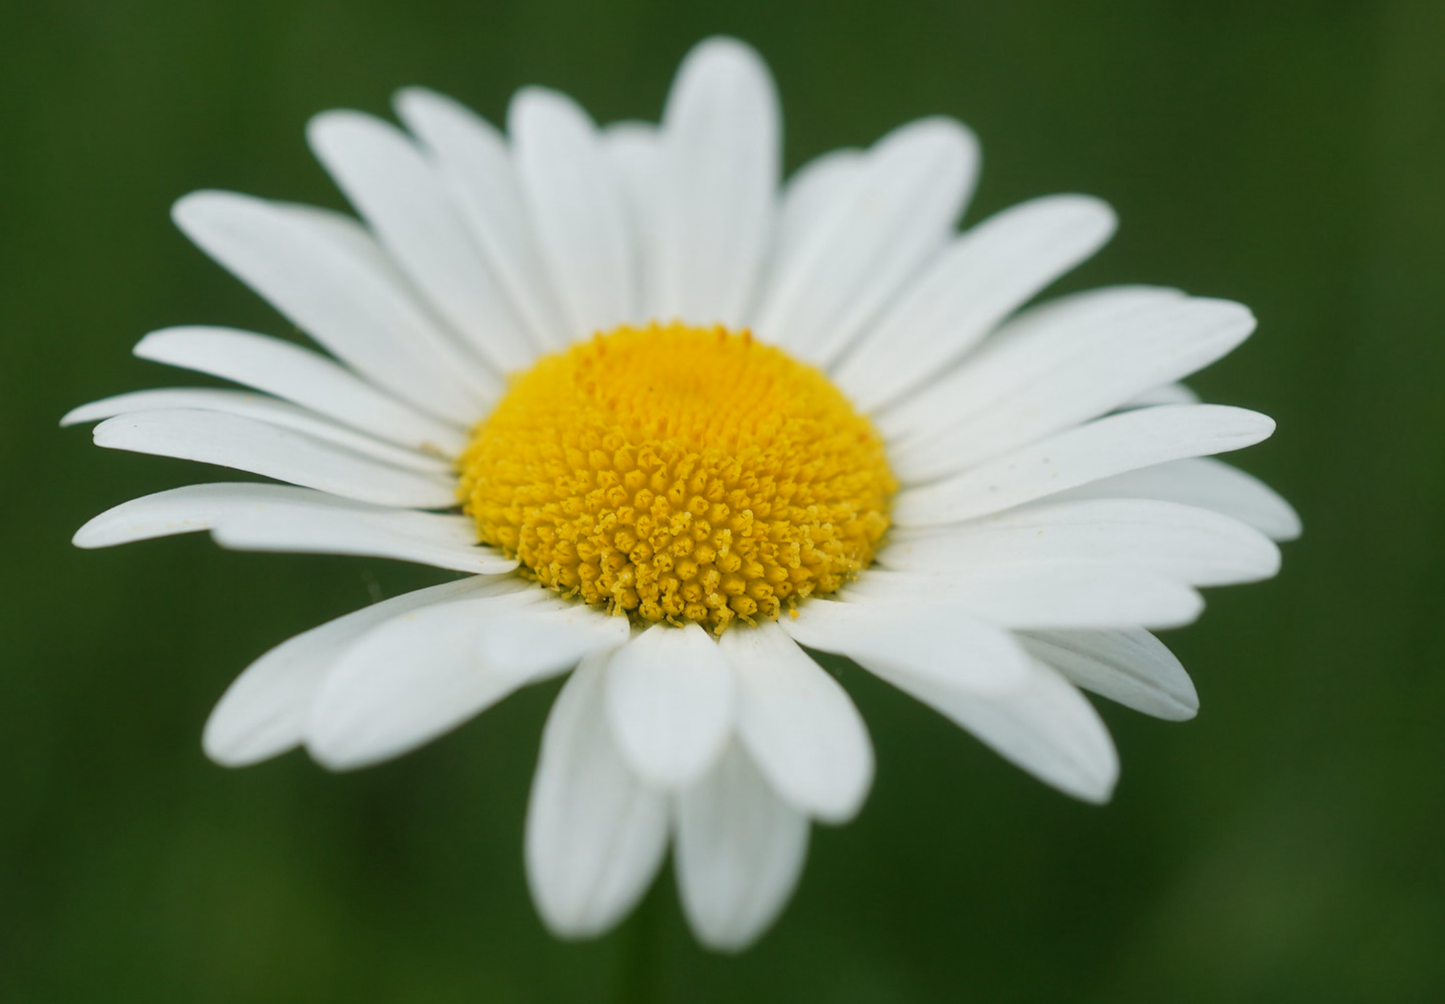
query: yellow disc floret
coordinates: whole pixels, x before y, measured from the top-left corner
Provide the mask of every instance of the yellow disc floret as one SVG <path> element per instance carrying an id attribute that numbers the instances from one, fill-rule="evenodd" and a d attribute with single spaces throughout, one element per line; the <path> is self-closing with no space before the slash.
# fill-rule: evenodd
<path id="1" fill-rule="evenodd" d="M 887 506 L 896 487 L 878 433 L 820 371 L 742 333 L 676 324 L 622 327 L 546 357 L 515 378 L 492 414 L 478 426 L 459 461 L 461 505 L 476 521 L 480 540 L 516 557 L 543 585 L 644 623 L 696 621 L 719 634 L 735 619 L 771 618 L 810 595 L 830 594 L 866 566 L 888 525 Z"/>

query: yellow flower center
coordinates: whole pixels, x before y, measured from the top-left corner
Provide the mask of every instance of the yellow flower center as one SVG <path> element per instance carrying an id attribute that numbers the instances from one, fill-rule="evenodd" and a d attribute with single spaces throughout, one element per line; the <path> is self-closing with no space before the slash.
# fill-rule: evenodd
<path id="1" fill-rule="evenodd" d="M 500 548 L 549 588 L 631 617 L 635 623 L 696 621 L 719 635 L 734 619 L 773 618 L 809 595 L 830 594 L 868 565 L 888 524 L 887 505 L 896 488 L 879 435 L 822 372 L 752 338 L 750 332 L 655 323 L 643 328 L 624 326 L 543 358 L 515 379 L 489 418 L 479 424 L 459 461 L 461 503 L 476 522 L 480 541 Z"/>

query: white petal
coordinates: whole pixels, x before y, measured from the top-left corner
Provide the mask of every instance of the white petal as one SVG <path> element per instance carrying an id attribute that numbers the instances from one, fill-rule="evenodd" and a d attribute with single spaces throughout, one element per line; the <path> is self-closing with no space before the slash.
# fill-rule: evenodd
<path id="1" fill-rule="evenodd" d="M 811 230 L 809 240 L 776 269 L 765 292 L 754 328 L 762 339 L 779 344 L 806 361 L 826 367 L 897 290 L 946 239 L 972 187 L 977 167 L 977 144 L 970 132 L 954 121 L 936 117 L 905 125 L 882 139 L 868 153 L 858 175 L 835 196 Z"/>
<path id="2" fill-rule="evenodd" d="M 495 575 L 516 569 L 518 562 L 477 543 L 475 524 L 469 517 L 391 509 L 337 505 L 326 496 L 316 499 L 255 505 L 218 521 L 212 530 L 213 539 L 226 548 L 255 551 L 357 555 L 400 560 L 477 575 Z"/>
<path id="3" fill-rule="evenodd" d="M 1179 404 L 1199 404 L 1201 400 L 1198 394 L 1182 383 L 1175 382 L 1156 387 L 1129 400 L 1123 407 L 1140 407 Z"/>
<path id="4" fill-rule="evenodd" d="M 473 363 L 446 339 L 389 269 L 382 252 L 360 226 L 334 214 L 223 192 L 196 192 L 179 200 L 172 211 L 176 223 L 193 241 L 324 346 L 369 379 L 427 413 L 465 425 L 476 421 L 500 387 L 479 364 Z"/>
<path id="5" fill-rule="evenodd" d="M 435 421 L 368 384 L 330 360 L 301 346 L 263 335 L 216 327 L 177 327 L 149 333 L 134 347 L 135 356 L 224 378 L 269 393 L 387 441 L 431 454 L 451 457 L 466 445 L 466 436 L 457 426 Z"/>
<path id="6" fill-rule="evenodd" d="M 735 328 L 744 325 L 772 227 L 780 157 L 780 118 L 776 93 L 766 66 L 752 49 L 732 39 L 712 38 L 696 46 L 681 64 L 664 112 L 658 190 L 657 247 L 649 263 L 656 316 L 660 319 L 680 318 L 692 324 L 721 323 Z"/>
<path id="7" fill-rule="evenodd" d="M 1139 625 L 1155 628 L 1182 626 L 1195 620 L 1203 609 L 1203 600 L 1194 589 L 1150 569 L 1118 565 L 1076 563 L 1072 564 L 964 567 L 946 574 L 871 570 L 840 594 L 843 598 L 927 605 L 942 625 L 948 625 L 961 614 L 1008 628 L 1112 628 Z"/>
<path id="8" fill-rule="evenodd" d="M 1095 481 L 1054 495 L 1051 499 L 1118 498 L 1158 499 L 1207 508 L 1233 517 L 1255 527 L 1274 540 L 1285 541 L 1296 539 L 1301 533 L 1300 519 L 1288 502 L 1258 479 L 1222 461 L 1209 457 L 1174 461 L 1143 468 Z"/>
<path id="9" fill-rule="evenodd" d="M 400 755 L 446 733 L 524 685 L 569 668 L 590 650 L 614 647 L 620 639 L 611 619 L 582 607 L 561 611 L 550 609 L 543 593 L 534 586 L 524 590 L 458 600 L 388 621 L 359 638 L 337 664 L 317 694 L 307 731 L 307 747 L 318 761 L 335 770 L 359 768 Z M 506 663 L 488 658 L 487 639 L 521 629 L 529 639 L 539 636 L 537 618 L 545 619 L 553 631 L 569 637 L 571 662 L 557 661 L 561 649 L 552 647 L 532 658 Z"/>
<path id="10" fill-rule="evenodd" d="M 642 784 L 628 768 L 615 747 L 605 713 L 603 695 L 605 654 L 585 659 L 562 689 L 547 720 L 527 813 L 525 851 L 528 882 L 538 909 L 549 929 L 559 936 L 578 938 L 601 934 L 621 919 L 638 901 L 662 864 L 668 829 L 666 796 Z"/>
<path id="11" fill-rule="evenodd" d="M 874 764 L 872 749 L 863 720 L 843 688 L 799 648 L 776 623 L 764 621 L 754 628 L 736 627 L 724 633 L 718 642 L 737 679 L 739 737 L 774 789 L 800 810 L 828 822 L 843 823 L 856 815 L 872 781 Z"/>
<path id="12" fill-rule="evenodd" d="M 1036 199 L 1003 211 L 955 239 L 942 256 L 910 286 L 835 371 L 834 379 L 860 410 L 872 411 L 936 376 L 986 335 L 993 327 L 1061 275 L 1094 253 L 1114 232 L 1117 217 L 1106 203 L 1083 196 L 1064 195 Z"/>
<path id="13" fill-rule="evenodd" d="M 607 671 L 607 710 L 619 750 L 635 772 L 649 784 L 674 790 L 696 782 L 715 762 L 734 724 L 734 679 L 714 640 L 696 623 L 679 628 L 664 624 L 647 628 L 613 656 Z"/>
<path id="14" fill-rule="evenodd" d="M 1279 572 L 1280 550 L 1260 532 L 1239 521 L 1202 508 L 1152 500 L 1102 499 L 1033 504 L 961 524 L 920 530 L 896 529 L 876 558 L 881 566 L 898 570 L 947 573 L 965 567 L 1023 564 L 1055 565 L 1082 562 L 1131 565 L 1149 568 L 1194 586 L 1220 585 L 1263 580 Z"/>
<path id="15" fill-rule="evenodd" d="M 957 602 L 946 606 L 914 591 L 881 589 L 874 591 L 851 591 L 856 603 L 811 599 L 798 607 L 798 616 L 780 620 L 783 630 L 799 643 L 821 651 L 844 655 L 869 668 L 881 665 L 900 667 L 913 674 L 938 680 L 942 685 L 982 692 L 1006 690 L 1019 684 L 1026 656 L 1010 633 L 976 619 L 959 615 Z M 869 572 L 860 581 L 892 583 L 899 578 L 896 574 Z"/>
<path id="16" fill-rule="evenodd" d="M 561 301 L 570 341 L 637 320 L 636 273 L 622 194 L 613 176 L 596 129 L 584 111 L 563 94 L 530 87 L 517 93 L 509 109 L 509 131 L 514 141 L 514 163 L 544 261 Z"/>
<path id="17" fill-rule="evenodd" d="M 1055 668 L 1073 683 L 1138 711 L 1166 720 L 1188 720 L 1197 714 L 1199 703 L 1195 688 L 1183 666 L 1162 642 L 1141 628 L 1109 631 L 1041 631 L 1022 634 L 1021 642 L 1033 656 Z"/>
<path id="18" fill-rule="evenodd" d="M 292 638 L 273 649 L 251 664 L 230 686 L 208 720 L 202 742 L 208 756 L 224 766 L 246 766 L 280 754 L 301 744 L 317 688 L 350 645 L 372 628 L 388 619 L 481 590 L 489 592 L 502 588 L 517 589 L 522 581 L 471 578 L 411 592 L 352 612 Z M 240 486 L 193 486 L 197 488 L 244 488 Z"/>
<path id="19" fill-rule="evenodd" d="M 406 88 L 397 94 L 396 109 L 403 122 L 429 147 L 448 182 L 466 224 L 528 326 L 534 345 L 558 349 L 569 342 L 556 297 L 548 282 L 506 143 L 497 129 L 454 100 L 423 88 Z"/>
<path id="20" fill-rule="evenodd" d="M 132 392 L 100 400 L 74 409 L 62 418 L 61 425 L 66 426 L 133 413 L 184 410 L 214 412 L 238 416 L 297 431 L 393 466 L 432 475 L 448 476 L 452 469 L 449 463 L 436 456 L 382 442 L 285 401 L 243 391 L 205 388 L 175 388 Z"/>
<path id="21" fill-rule="evenodd" d="M 112 508 L 91 519 L 75 533 L 72 543 L 81 548 L 100 548 L 146 539 L 208 530 L 227 517 L 273 503 L 312 498 L 329 498 L 339 507 L 364 508 L 362 504 L 291 486 L 248 483 L 211 483 L 186 486 L 133 499 Z"/>
<path id="22" fill-rule="evenodd" d="M 770 268 L 773 273 L 780 274 L 790 271 L 795 267 L 793 260 L 801 251 L 812 246 L 816 228 L 830 219 L 834 203 L 856 184 L 864 164 L 863 152 L 850 148 L 838 148 L 820 155 L 798 169 L 788 181 L 783 190 Z"/>
<path id="23" fill-rule="evenodd" d="M 444 319 L 499 371 L 507 372 L 528 366 L 536 351 L 523 331 L 487 261 L 461 221 L 439 173 L 409 138 L 387 122 L 358 112 L 329 111 L 312 118 L 307 134 L 314 151 L 411 282 L 426 295 Z"/>
<path id="24" fill-rule="evenodd" d="M 414 508 L 448 508 L 455 504 L 454 478 L 420 474 L 370 460 L 299 433 L 238 416 L 217 413 L 182 410 L 131 414 L 105 420 L 94 429 L 94 441 L 100 446 L 227 466 L 373 504 Z"/>
<path id="25" fill-rule="evenodd" d="M 1009 691 L 985 695 L 943 687 L 935 681 L 888 670 L 872 670 L 884 679 L 937 710 L 1016 765 L 1067 794 L 1092 803 L 1108 801 L 1118 776 L 1118 757 L 1108 732 L 1092 706 L 1068 681 L 1047 666 L 1033 661 L 1026 683 Z"/>
<path id="26" fill-rule="evenodd" d="M 1262 441 L 1274 431 L 1274 422 L 1264 415 L 1238 408 L 1211 405 L 1152 407 L 1108 416 L 1033 443 L 934 484 L 903 489 L 895 499 L 892 517 L 899 526 L 924 526 L 954 523 L 999 511 L 1110 476 L 1168 461 L 1232 451 Z"/>
<path id="27" fill-rule="evenodd" d="M 873 420 L 896 448 L 911 437 L 938 433 L 973 410 L 971 394 L 995 395 L 988 376 L 1021 370 L 1041 359 L 1047 361 L 1061 340 L 1067 349 L 1071 332 L 1081 332 L 1080 338 L 1109 332 L 1139 313 L 1152 312 L 1187 299 L 1179 289 L 1145 286 L 1119 286 L 1093 289 L 1048 300 L 1021 311 L 986 338 L 963 363 L 942 376 L 923 391 L 884 407 Z"/>
<path id="28" fill-rule="evenodd" d="M 626 203 L 629 232 L 639 266 L 636 270 L 639 316 L 653 319 L 660 316 L 653 298 L 649 280 L 649 264 L 656 255 L 660 149 L 657 127 L 648 123 L 625 121 L 608 125 L 603 133 L 604 148 Z"/>
<path id="29" fill-rule="evenodd" d="M 774 792 L 745 752 L 735 742 L 701 782 L 678 798 L 677 873 L 684 912 L 695 935 L 705 945 L 719 951 L 741 951 L 757 939 L 777 917 L 798 882 L 807 852 L 808 819 Z"/>
<path id="30" fill-rule="evenodd" d="M 923 392 L 915 399 L 920 410 L 931 396 L 941 395 L 939 409 L 950 408 L 946 422 L 916 431 L 915 437 L 896 446 L 889 454 L 894 470 L 903 480 L 923 480 L 950 474 L 1111 411 L 1154 386 L 1190 374 L 1233 350 L 1255 328 L 1254 318 L 1245 307 L 1226 301 L 1189 298 L 1164 301 L 1106 325 L 1080 326 L 1066 320 L 1050 330 L 1053 337 L 1036 337 L 1023 352 L 998 351 L 963 368 L 965 375 Z"/>

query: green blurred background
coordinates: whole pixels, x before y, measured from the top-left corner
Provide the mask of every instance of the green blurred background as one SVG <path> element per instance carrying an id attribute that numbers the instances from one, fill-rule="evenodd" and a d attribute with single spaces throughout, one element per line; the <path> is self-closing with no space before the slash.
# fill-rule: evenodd
<path id="1" fill-rule="evenodd" d="M 560 1001 L 1445 1001 L 1445 739 L 1439 631 L 1445 546 L 1445 11 L 1439 3 L 1077 2 L 569 2 L 11 0 L 0 14 L 4 120 L 0 508 L 5 657 L 0 677 L 0 999 L 13 1002 Z M 880 759 L 876 791 L 854 826 L 820 830 L 793 905 L 759 947 L 736 959 L 706 955 L 686 935 L 669 877 L 621 930 L 593 944 L 560 944 L 543 931 L 528 902 L 521 866 L 520 823 L 550 686 L 522 694 L 452 736 L 398 762 L 356 774 L 329 776 L 300 754 L 238 773 L 210 765 L 197 742 L 208 709 L 241 666 L 284 637 L 365 602 L 443 577 L 381 561 L 224 553 L 199 536 L 86 554 L 68 545 L 74 527 L 115 502 L 216 474 L 191 464 L 94 450 L 85 431 L 55 428 L 67 407 L 123 390 L 191 381 L 127 354 L 146 330 L 199 321 L 285 332 L 268 308 L 184 241 L 167 219 L 172 199 L 203 186 L 341 206 L 301 139 L 309 114 L 340 105 L 385 113 L 392 89 L 421 82 L 456 95 L 496 121 L 515 87 L 540 82 L 575 93 L 600 120 L 656 116 L 676 62 L 698 37 L 721 30 L 751 40 L 773 65 L 785 101 L 789 166 L 930 112 L 959 116 L 982 136 L 986 165 L 970 221 L 1031 195 L 1078 189 L 1112 201 L 1124 221 L 1117 240 L 1059 288 L 1146 281 L 1245 301 L 1262 319 L 1253 341 L 1193 382 L 1209 398 L 1274 414 L 1280 433 L 1239 460 L 1295 500 L 1308 527 L 1275 583 L 1213 592 L 1202 623 L 1166 636 L 1194 673 L 1204 705 L 1198 721 L 1174 726 L 1105 706 L 1125 764 L 1116 800 L 1104 809 L 1075 804 L 1013 769 L 937 716 L 857 672 L 841 671 L 869 720 Z"/>

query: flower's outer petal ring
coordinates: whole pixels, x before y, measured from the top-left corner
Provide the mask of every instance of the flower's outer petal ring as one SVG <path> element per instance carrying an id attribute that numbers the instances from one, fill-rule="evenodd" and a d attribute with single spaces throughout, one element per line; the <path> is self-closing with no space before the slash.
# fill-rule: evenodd
<path id="1" fill-rule="evenodd" d="M 654 318 L 684 318 L 694 324 L 719 323 L 735 329 L 744 327 L 773 225 L 780 168 L 781 128 L 777 94 L 767 68 L 754 50 L 731 38 L 711 38 L 695 46 L 680 66 L 662 119 L 655 248 L 648 261 Z"/>
<path id="2" fill-rule="evenodd" d="M 579 605 L 555 610 L 536 587 L 522 591 L 451 602 L 387 621 L 357 640 L 338 662 L 318 692 L 307 729 L 307 747 L 315 758 L 331 769 L 344 770 L 367 766 L 405 753 L 448 732 L 522 686 L 570 668 L 591 651 L 613 648 L 627 636 L 625 624 Z M 505 640 L 517 631 L 532 645 Z M 498 649 L 515 658 L 505 661 L 491 657 Z"/>
<path id="3" fill-rule="evenodd" d="M 874 768 L 872 749 L 863 719 L 843 688 L 808 656 L 775 622 L 761 621 L 756 627 L 727 630 L 718 642 L 738 681 L 738 737 L 774 789 L 798 809 L 830 823 L 844 823 L 856 815 L 870 786 Z"/>
<path id="4" fill-rule="evenodd" d="M 133 350 L 138 357 L 223 378 L 281 398 L 380 439 L 436 456 L 454 456 L 467 444 L 461 427 L 432 419 L 364 381 L 335 362 L 301 346 L 263 335 L 219 327 L 176 327 L 153 332 L 143 337 Z"/>
<path id="5" fill-rule="evenodd" d="M 238 416 L 209 412 L 180 410 L 130 414 L 108 419 L 94 429 L 94 441 L 103 447 L 197 461 L 243 470 L 363 502 L 407 508 L 448 508 L 455 504 L 454 478 L 410 472 L 377 462 L 293 431 Z"/>
<path id="6" fill-rule="evenodd" d="M 309 410 L 281 400 L 237 390 L 202 388 L 167 388 L 126 393 L 87 404 L 74 409 L 62 418 L 61 425 L 66 426 L 140 412 L 191 410 L 235 415 L 299 432 L 393 466 L 425 474 L 447 476 L 452 466 L 437 456 L 383 442 L 317 415 Z"/>
<path id="7" fill-rule="evenodd" d="M 1280 562 L 1279 548 L 1259 531 L 1238 520 L 1207 509 L 1174 503 L 1139 499 L 1096 499 L 1034 503 L 965 523 L 917 530 L 897 529 L 877 556 L 878 565 L 900 571 L 947 573 L 963 567 L 1089 563 L 1120 564 L 1149 568 L 1196 587 L 1260 581 L 1277 574 Z"/>
<path id="8" fill-rule="evenodd" d="M 1150 407 L 1112 415 L 1049 437 L 936 483 L 903 489 L 895 499 L 892 518 L 898 526 L 934 526 L 960 522 L 999 511 L 1110 476 L 1169 461 L 1239 450 L 1268 438 L 1276 426 L 1269 417 L 1243 409 L 1212 405 Z"/>
<path id="9" fill-rule="evenodd" d="M 808 818 L 773 791 L 741 746 L 733 742 L 705 778 L 677 798 L 678 837 L 676 863 L 683 910 L 695 935 L 705 945 L 719 951 L 738 952 L 752 944 L 777 917 L 798 882 L 807 853 Z"/>
<path id="10" fill-rule="evenodd" d="M 668 831 L 667 797 L 639 781 L 618 752 L 606 717 L 603 694 L 606 652 L 586 657 L 563 687 L 547 720 L 528 807 L 525 844 L 526 871 L 533 898 L 545 923 L 558 937 L 588 938 L 606 931 L 631 910 L 651 882 L 663 861 Z"/>
<path id="11" fill-rule="evenodd" d="M 871 570 L 838 595 L 851 606 L 874 601 L 930 606 L 945 625 L 962 614 L 1010 629 L 1047 628 L 1115 628 L 1141 625 L 1153 628 L 1177 627 L 1193 622 L 1204 609 L 1200 593 L 1179 581 L 1143 567 L 1081 562 L 1072 564 L 962 568 L 950 573 L 920 573 Z"/>
<path id="12" fill-rule="evenodd" d="M 501 389 L 496 377 L 472 360 L 439 329 L 407 289 L 371 236 L 352 219 L 313 208 L 282 204 L 234 193 L 202 191 L 181 198 L 172 210 L 176 223 L 194 242 L 344 362 L 370 380 L 429 415 L 469 426 Z"/>
<path id="13" fill-rule="evenodd" d="M 1118 221 L 1107 203 L 1086 196 L 1064 195 L 1039 198 L 1007 209 L 959 236 L 920 277 L 913 281 L 838 367 L 833 378 L 860 410 L 872 412 L 925 383 L 974 346 L 1002 320 L 1061 275 L 1094 253 L 1113 234 Z"/>
<path id="14" fill-rule="evenodd" d="M 1179 460 L 1142 468 L 1095 481 L 1049 496 L 1050 500 L 1113 498 L 1154 499 L 1201 507 L 1225 514 L 1257 528 L 1275 541 L 1295 540 L 1301 533 L 1301 521 L 1294 509 L 1282 496 L 1253 476 L 1218 459 L 1203 457 Z"/>
<path id="15" fill-rule="evenodd" d="M 203 738 L 203 747 L 210 758 L 223 766 L 243 767 L 278 755 L 302 744 L 316 691 L 343 653 L 367 631 L 391 618 L 466 596 L 520 590 L 530 585 L 519 579 L 468 578 L 405 594 L 363 608 L 295 636 L 259 657 L 232 683 L 208 719 Z M 194 486 L 199 487 L 243 487 L 247 486 Z"/>
<path id="16" fill-rule="evenodd" d="M 1024 647 L 1036 658 L 1054 667 L 1073 683 L 1141 713 L 1177 722 L 1194 718 L 1199 708 L 1198 694 L 1184 667 L 1161 641 L 1140 628 L 1105 631 L 1048 631 L 1026 632 L 1020 635 Z"/>
<path id="17" fill-rule="evenodd" d="M 411 139 L 393 126 L 375 117 L 351 111 L 329 111 L 312 118 L 307 133 L 312 149 L 412 284 L 424 293 L 440 314 L 497 372 L 504 373 L 529 366 L 536 354 L 488 263 L 459 218 L 441 175 Z"/>
<path id="18" fill-rule="evenodd" d="M 606 706 L 617 746 L 630 766 L 647 784 L 676 791 L 696 782 L 714 764 L 734 726 L 734 678 L 716 643 L 696 622 L 680 627 L 660 623 L 641 632 L 612 657 L 607 669 Z"/>
<path id="19" fill-rule="evenodd" d="M 892 667 L 868 667 L 877 675 L 951 719 L 1007 759 L 1051 786 L 1082 800 L 1100 803 L 1109 800 L 1118 777 L 1118 758 L 1113 742 L 1095 710 L 1079 691 L 1052 668 L 1033 661 L 1025 684 L 1005 692 L 984 695 L 945 687 L 935 680 L 906 674 Z"/>

